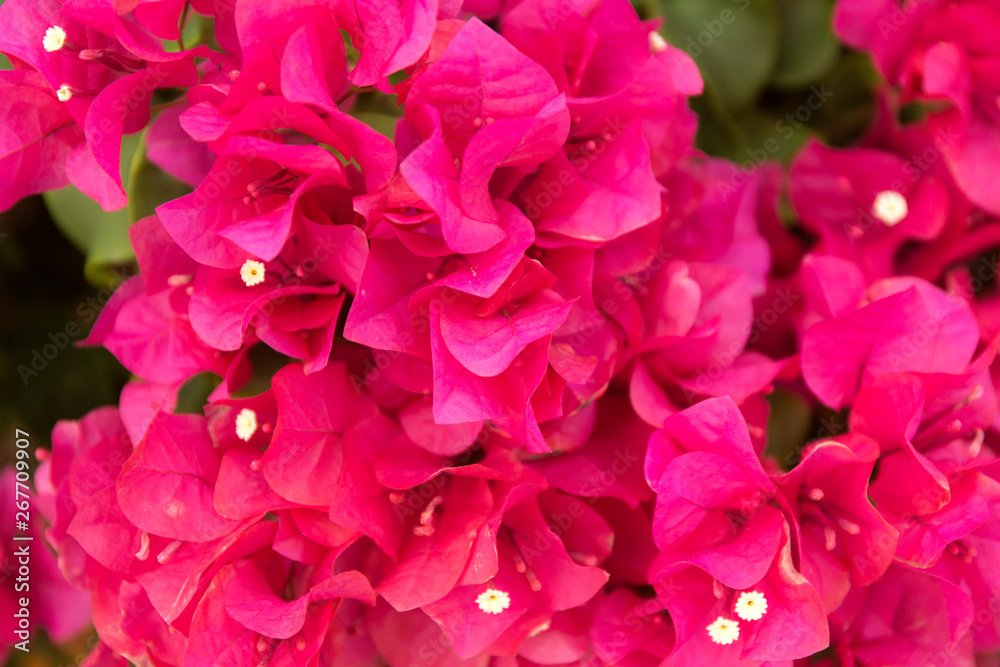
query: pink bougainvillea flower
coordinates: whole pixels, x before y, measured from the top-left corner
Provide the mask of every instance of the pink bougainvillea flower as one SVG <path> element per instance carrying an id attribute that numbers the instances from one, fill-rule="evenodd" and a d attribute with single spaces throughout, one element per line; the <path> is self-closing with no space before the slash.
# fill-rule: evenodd
<path id="1" fill-rule="evenodd" d="M 246 628 L 275 639 L 288 639 L 301 631 L 307 620 L 307 613 L 310 603 L 339 598 L 350 597 L 374 604 L 375 597 L 366 578 L 358 571 L 335 572 L 334 567 L 338 551 L 332 549 L 321 564 L 303 581 L 293 583 L 304 589 L 303 594 L 290 601 L 283 600 L 280 593 L 284 586 L 275 591 L 272 582 L 275 577 L 272 570 L 265 571 L 262 567 L 282 563 L 280 558 L 262 559 L 259 565 L 252 560 L 244 560 L 230 565 L 219 574 L 220 581 L 226 581 L 224 593 L 226 613 Z"/>
<path id="2" fill-rule="evenodd" d="M 526 212 L 536 225 L 540 235 L 553 235 L 556 240 L 546 240 L 547 244 L 571 241 L 597 243 L 609 241 L 645 225 L 659 217 L 661 208 L 658 185 L 649 167 L 649 149 L 636 122 L 615 134 L 602 137 L 600 147 L 592 140 L 567 145 L 564 152 L 558 152 L 545 164 L 521 192 Z"/>
<path id="3" fill-rule="evenodd" d="M 282 497 L 301 505 L 313 507 L 329 507 L 334 493 L 333 480 L 337 479 L 342 466 L 346 465 L 343 450 L 343 439 L 353 428 L 362 428 L 366 421 L 378 414 L 378 409 L 368 396 L 357 394 L 342 364 L 334 363 L 322 371 L 309 375 L 299 365 L 289 365 L 274 377 L 273 384 L 278 411 L 278 418 L 269 447 L 261 459 L 263 475 L 270 487 Z"/>
<path id="4" fill-rule="evenodd" d="M 944 158 L 958 186 L 973 202 L 994 214 L 1000 213 L 1000 201 L 990 184 L 1000 150 L 1000 134 L 997 129 L 996 99 L 1000 86 L 992 73 L 992 65 L 1000 54 L 995 43 L 981 36 L 1000 26 L 1000 11 L 989 2 L 971 2 L 958 5 L 941 2 L 929 2 L 902 10 L 895 4 L 884 0 L 868 3 L 857 0 L 839 2 L 836 23 L 838 31 L 850 45 L 870 51 L 889 83 L 901 89 L 903 101 L 945 102 L 944 108 L 930 115 L 926 130 L 942 139 L 936 148 Z"/>
<path id="5" fill-rule="evenodd" d="M 432 0 L 379 0 L 371 3 L 343 3 L 339 5 L 337 13 L 343 29 L 351 36 L 353 46 L 361 53 L 358 61 L 350 75 L 352 83 L 357 86 L 375 85 L 382 90 L 388 90 L 389 75 L 404 69 L 415 63 L 425 52 L 430 45 L 438 19 L 450 18 L 457 13 L 457 3 Z"/>
<path id="6" fill-rule="evenodd" d="M 610 497 L 619 499 L 634 508 L 653 497 L 643 478 L 643 465 L 648 441 L 653 429 L 628 411 L 626 401 L 621 396 L 606 396 L 599 401 L 593 430 L 587 433 L 586 444 L 577 450 L 559 456 L 542 459 L 533 463 L 532 467 L 544 475 L 552 487 L 584 498 Z M 547 440 L 551 442 L 556 439 L 550 436 Z"/>
<path id="7" fill-rule="evenodd" d="M 650 142 L 652 171 L 658 175 L 666 172 L 688 151 L 696 125 L 696 118 L 687 107 L 687 97 L 702 93 L 702 79 L 692 59 L 683 51 L 668 44 L 659 34 L 655 22 L 641 22 L 631 4 L 618 0 L 591 4 L 575 3 L 556 9 L 542 0 L 528 0 L 511 6 L 502 20 L 502 33 L 512 44 L 545 68 L 566 96 L 573 123 L 570 136 L 579 141 L 596 140 L 609 132 L 613 137 L 634 121 L 640 121 L 644 137 Z"/>
<path id="8" fill-rule="evenodd" d="M 792 471 L 773 479 L 775 486 L 786 499 L 799 527 L 801 570 L 819 592 L 828 613 L 840 606 L 852 585 L 866 586 L 879 579 L 890 565 L 896 552 L 897 532 L 880 514 L 868 499 L 868 483 L 878 452 L 877 443 L 860 435 L 854 435 L 848 445 L 832 440 L 818 442 L 809 447 L 802 460 Z"/>
<path id="9" fill-rule="evenodd" d="M 763 213 L 770 201 L 769 180 L 775 176 L 773 171 L 764 167 L 749 178 L 731 162 L 715 159 L 692 159 L 685 161 L 666 178 L 661 179 L 667 191 L 664 195 L 663 246 L 671 248 L 678 256 L 691 261 L 715 263 L 742 270 L 749 280 L 751 292 L 755 297 L 764 290 L 772 261 L 770 245 L 763 235 L 766 217 Z"/>
<path id="10" fill-rule="evenodd" d="M 433 416 L 438 424 L 454 424 L 494 419 L 497 426 L 525 442 L 532 451 L 547 451 L 531 400 L 547 372 L 551 337 L 565 324 L 574 302 L 551 290 L 557 279 L 537 262 L 522 257 L 531 235 L 523 215 L 508 204 L 498 207 L 502 214 L 499 229 L 509 230 L 505 242 L 495 249 L 455 259 L 426 258 L 409 253 L 401 241 L 374 239 L 359 291 L 345 326 L 345 336 L 353 341 L 430 359 L 434 371 Z M 562 362 L 565 356 L 557 358 L 553 365 Z"/>
<path id="11" fill-rule="evenodd" d="M 409 251 L 406 242 L 414 243 L 414 237 L 398 229 L 399 241 L 374 237 L 357 298 L 345 325 L 345 338 L 376 348 L 424 355 L 428 350 L 425 339 L 413 331 L 415 314 L 410 312 L 409 303 L 415 293 L 429 284 L 436 284 L 446 289 L 484 298 L 493 297 L 519 266 L 525 252 L 535 237 L 528 220 L 514 206 L 501 204 L 499 226 L 505 235 L 504 242 L 486 252 L 452 256 L 442 260 L 437 252 L 427 257 Z M 446 257 L 453 254 L 445 248 L 442 254 Z"/>
<path id="12" fill-rule="evenodd" d="M 331 550 L 322 564 L 315 568 L 300 568 L 271 551 L 264 551 L 250 558 L 238 561 L 222 569 L 209 585 L 192 618 L 188 657 L 211 663 L 221 660 L 266 661 L 272 664 L 292 665 L 297 660 L 312 660 L 321 647 L 334 610 L 341 596 L 357 598 L 373 605 L 374 598 L 365 578 L 356 571 L 337 571 L 340 550 Z M 293 600 L 283 600 L 282 591 L 292 591 Z"/>
<path id="13" fill-rule="evenodd" d="M 674 649 L 675 633 L 672 621 L 665 611 L 663 601 L 658 598 L 642 598 L 629 588 L 620 588 L 605 596 L 599 604 L 590 632 L 596 654 L 609 664 L 622 664 L 622 659 L 635 653 L 648 654 L 647 660 L 659 662 L 666 658 Z M 638 656 L 632 655 L 632 659 L 638 661 Z"/>
<path id="14" fill-rule="evenodd" d="M 22 564 L 23 545 L 29 541 L 38 548 L 29 548 L 32 573 L 37 576 L 30 589 L 33 594 L 30 612 L 37 623 L 57 642 L 68 641 L 81 633 L 88 626 L 89 612 L 87 593 L 76 588 L 67 582 L 52 551 L 44 546 L 43 522 L 35 519 L 26 530 L 20 522 L 25 515 L 32 519 L 32 511 L 45 503 L 29 492 L 24 483 L 18 485 L 14 466 L 9 465 L 0 472 L 0 483 L 4 484 L 2 495 L 6 504 L 5 515 L 4 545 L 0 550 L 0 561 L 5 575 L 12 578 Z M 9 617 L 5 629 L 7 633 L 0 652 L 5 653 L 13 643 L 22 641 L 15 630 L 21 630 L 16 612 L 24 605 L 19 603 L 20 594 L 28 590 L 18 591 L 12 586 L 0 603 Z M 38 491 L 50 493 L 55 490 L 41 485 Z M 53 506 L 55 498 L 51 494 L 47 501 Z M 21 507 L 29 507 L 22 513 Z"/>
<path id="15" fill-rule="evenodd" d="M 848 260 L 828 255 L 810 255 L 803 257 L 800 274 L 801 288 L 806 301 L 802 321 L 802 330 L 808 330 L 815 322 L 849 316 L 867 303 L 866 280 L 860 268 Z"/>
<path id="16" fill-rule="evenodd" d="M 145 380 L 158 383 L 172 383 L 182 381 L 202 371 L 211 371 L 224 376 L 230 355 L 208 348 L 195 333 L 187 316 L 187 301 L 189 297 L 183 284 L 154 294 L 147 294 L 141 274 L 129 279 L 116 291 L 102 311 L 84 345 L 103 345 L 116 356 L 123 365 Z"/>
<path id="17" fill-rule="evenodd" d="M 799 154 L 793 167 L 790 194 L 804 224 L 821 237 L 820 251 L 855 262 L 861 267 L 869 281 L 893 276 L 897 252 L 908 241 L 931 241 L 942 232 L 949 217 L 949 195 L 944 185 L 929 175 L 914 181 L 910 172 L 913 168 L 904 158 L 887 152 L 866 148 L 839 150 L 827 148 L 813 141 Z"/>
<path id="18" fill-rule="evenodd" d="M 289 196 L 294 194 L 301 180 L 313 173 L 322 172 L 346 186 L 346 182 L 341 165 L 334 155 L 320 147 L 287 145 L 247 136 L 235 136 L 227 142 L 207 177 L 193 193 L 158 207 L 157 213 L 165 229 L 185 252 L 200 263 L 222 268 L 238 268 L 251 256 L 269 260 L 277 256 L 292 232 L 292 223 L 295 207 Z"/>
<path id="19" fill-rule="evenodd" d="M 271 282 L 249 287 L 234 270 L 210 269 L 201 271 L 193 284 L 194 290 L 189 305 L 189 315 L 192 327 L 205 342 L 218 350 L 236 350 L 257 337 L 283 354 L 306 361 L 308 372 L 324 368 L 329 357 L 335 328 L 344 296 L 339 285 L 297 285 L 293 274 L 288 286 L 281 286 L 273 276 L 284 267 L 278 264 L 260 270 L 272 276 Z"/>
<path id="20" fill-rule="evenodd" d="M 475 309 L 468 307 L 457 314 L 469 320 L 469 326 L 495 331 L 499 341 L 508 340 L 506 355 L 488 366 L 476 365 L 477 369 L 469 369 L 453 351 L 457 349 L 460 356 L 469 351 L 461 346 L 461 332 L 439 315 L 431 314 L 431 352 L 434 363 L 434 417 L 440 423 L 458 423 L 493 419 L 498 427 L 524 442 L 529 451 L 546 451 L 548 447 L 539 429 L 530 398 L 542 381 L 548 365 L 547 354 L 551 334 L 565 319 L 570 305 L 544 293 L 529 302 L 522 302 L 520 311 L 534 331 L 522 325 L 526 334 L 534 339 L 521 343 L 519 331 L 500 310 L 505 304 L 486 304 L 488 317 L 475 317 Z M 508 296 L 512 301 L 521 295 L 512 289 Z"/>
<path id="21" fill-rule="evenodd" d="M 160 112 L 151 122 L 146 137 L 146 158 L 169 174 L 193 188 L 197 187 L 207 176 L 215 159 L 214 155 L 205 144 L 192 139 L 179 124 L 184 107 L 171 107 Z"/>
<path id="22" fill-rule="evenodd" d="M 551 613 L 580 606 L 592 598 L 607 580 L 608 574 L 598 567 L 577 563 L 578 555 L 570 556 L 564 542 L 545 521 L 538 502 L 530 497 L 507 509 L 500 529 L 494 537 L 492 568 L 484 573 L 467 570 L 463 581 L 446 596 L 423 609 L 439 624 L 459 657 L 471 657 L 499 639 L 510 641 L 516 646 L 551 618 Z M 496 607 L 491 603 L 496 597 L 501 601 Z M 491 600 L 489 591 L 495 591 Z"/>
<path id="23" fill-rule="evenodd" d="M 634 408 L 650 425 L 659 426 L 664 418 L 695 401 L 700 396 L 732 396 L 734 400 L 743 401 L 768 386 L 783 369 L 785 362 L 773 360 L 757 352 L 744 352 L 752 329 L 753 306 L 745 273 L 718 265 L 672 261 L 657 275 L 647 294 L 667 293 L 667 299 L 647 297 L 650 303 L 646 311 L 645 338 L 641 348 L 642 354 L 632 373 L 630 392 Z"/>
<path id="24" fill-rule="evenodd" d="M 66 532 L 81 508 L 86 506 L 99 492 L 109 491 L 113 499 L 115 479 L 121 467 L 131 454 L 131 443 L 117 410 L 109 407 L 99 409 L 87 414 L 80 421 L 62 421 L 57 423 L 52 435 L 52 458 L 42 464 L 36 474 L 44 482 L 35 484 L 39 490 L 42 512 L 51 525 L 46 537 L 60 554 L 60 568 L 68 581 L 83 589 L 86 572 L 86 554 L 75 539 Z M 103 467 L 91 468 L 105 462 Z"/>
<path id="25" fill-rule="evenodd" d="M 979 340 L 978 326 L 968 304 L 919 279 L 900 278 L 881 281 L 869 289 L 870 304 L 852 313 L 815 324 L 807 330 L 802 343 L 802 375 L 812 391 L 827 405 L 838 408 L 851 404 L 860 388 L 886 373 L 911 371 L 927 373 L 962 371 L 968 366 Z M 829 349 L 837 349 L 838 355 L 828 355 Z"/>
<path id="26" fill-rule="evenodd" d="M 121 393 L 119 403 L 120 416 L 134 448 L 142 439 L 150 423 L 159 412 L 173 413 L 176 408 L 178 393 L 183 382 L 163 383 L 156 383 L 134 380 L 126 384 Z"/>
<path id="27" fill-rule="evenodd" d="M 547 73 L 477 19 L 472 19 L 451 41 L 440 58 L 420 73 L 407 96 L 406 119 L 423 139 L 403 160 L 400 169 L 407 182 L 441 218 L 442 233 L 451 250 L 462 253 L 483 252 L 501 240 L 504 233 L 496 226 L 498 215 L 487 189 L 495 170 L 504 166 L 540 164 L 564 143 L 570 122 L 564 99 Z"/>
<path id="28" fill-rule="evenodd" d="M 978 403 L 994 406 L 984 413 L 990 420 L 995 413 L 995 397 L 965 395 L 965 401 L 944 398 L 949 392 L 939 394 L 944 376 L 888 375 L 862 391 L 851 417 L 851 429 L 874 437 L 882 451 L 878 473 L 871 487 L 871 495 L 882 513 L 900 533 L 896 559 L 924 568 L 933 566 L 952 542 L 957 542 L 986 522 L 990 515 L 985 499 L 994 495 L 995 482 L 974 468 L 984 464 L 975 460 L 981 448 L 982 435 L 963 435 L 964 429 L 976 429 L 975 411 L 963 409 Z M 950 376 L 953 383 L 961 387 L 965 379 L 962 375 Z M 939 413 L 942 403 L 952 409 Z M 966 423 L 950 417 L 966 417 Z"/>
<path id="29" fill-rule="evenodd" d="M 298 82 L 316 81 L 329 89 L 327 93 L 339 96 L 347 82 L 347 70 L 343 39 L 321 39 L 320 35 L 334 33 L 338 27 L 330 7 L 325 2 L 303 2 L 291 7 L 281 7 L 265 2 L 252 0 L 236 5 L 234 15 L 235 28 L 238 36 L 241 59 L 238 65 L 238 73 L 223 106 L 226 111 L 236 111 L 250 100 L 263 94 L 281 92 L 285 73 L 291 70 L 284 67 L 285 55 L 298 61 L 298 72 L 292 72 Z M 318 59 L 313 54 L 322 54 Z"/>
<path id="30" fill-rule="evenodd" d="M 845 659 L 867 664 L 920 664 L 929 660 L 944 659 L 950 664 L 972 667 L 975 663 L 972 638 L 968 631 L 973 622 L 973 608 L 967 593 L 960 587 L 933 573 L 898 564 L 891 567 L 884 577 L 870 587 L 853 588 L 847 600 L 831 617 L 831 635 L 838 654 Z"/>
<path id="31" fill-rule="evenodd" d="M 487 482 L 478 477 L 464 477 L 460 468 L 436 481 L 423 482 L 427 487 L 415 489 L 409 493 L 396 493 L 401 499 L 401 511 L 397 512 L 407 528 L 400 554 L 393 566 L 379 585 L 377 592 L 398 610 L 405 611 L 432 603 L 447 595 L 458 583 L 464 570 L 474 543 L 474 537 L 492 511 L 493 500 Z M 419 503 L 416 510 L 410 507 L 415 499 L 412 493 L 435 493 L 429 501 Z"/>
<path id="32" fill-rule="evenodd" d="M 913 446 L 912 439 L 918 428 L 923 399 L 922 387 L 915 377 L 904 375 L 889 375 L 858 393 L 858 402 L 851 416 L 851 429 L 874 439 L 883 452 L 879 472 L 872 486 L 872 493 L 879 503 L 880 511 L 899 516 L 923 516 L 940 510 L 951 499 L 947 476 Z"/>
<path id="33" fill-rule="evenodd" d="M 0 197 L 0 210 L 5 210 L 25 196 L 66 186 L 73 180 L 81 184 L 84 174 L 70 168 L 78 162 L 73 156 L 89 157 L 93 166 L 93 156 L 84 145 L 83 133 L 63 103 L 58 100 L 55 92 L 40 74 L 31 70 L 21 69 L 0 72 L 0 121 L 9 130 L 0 139 L 0 152 L 3 156 L 0 166 L 7 182 Z M 93 192 L 93 188 L 83 187 L 86 192 Z"/>
<path id="34" fill-rule="evenodd" d="M 190 415 L 171 415 L 161 412 L 150 424 L 143 439 L 124 465 L 116 483 L 121 508 L 131 522 L 144 531 L 168 538 L 196 542 L 213 540 L 231 532 L 238 524 L 217 514 L 213 508 L 212 492 L 219 469 L 219 456 L 213 449 L 204 418 Z"/>
<path id="35" fill-rule="evenodd" d="M 152 62 L 145 61 L 146 53 L 134 54 L 119 43 L 111 26 L 100 25 L 104 32 L 85 22 L 88 17 L 76 7 L 54 2 L 31 3 L 15 1 L 3 4 L 0 21 L 19 25 L 17 30 L 4 31 L 0 38 L 0 51 L 11 55 L 39 72 L 49 84 L 79 129 L 83 130 L 86 142 L 74 142 L 63 160 L 69 180 L 108 210 L 121 208 L 127 203 L 121 179 L 120 154 L 122 135 L 140 130 L 150 122 L 150 98 L 157 88 L 195 85 L 198 79 L 193 59 L 185 54 L 172 54 Z M 48 188 L 40 184 L 32 187 L 35 191 Z"/>
<path id="36" fill-rule="evenodd" d="M 645 464 L 646 478 L 657 495 L 653 536 L 665 562 L 688 562 L 702 569 L 726 586 L 743 590 L 759 581 L 770 568 L 781 543 L 784 520 L 780 506 L 774 501 L 777 491 L 764 471 L 751 443 L 745 422 L 737 406 L 729 398 L 707 399 L 666 419 L 663 428 L 651 437 Z"/>
<path id="37" fill-rule="evenodd" d="M 830 641 L 830 632 L 819 596 L 813 586 L 794 566 L 788 524 L 783 522 L 779 530 L 780 546 L 761 579 L 734 589 L 700 569 L 680 563 L 663 568 L 653 576 L 658 595 L 669 612 L 676 628 L 676 648 L 663 664 L 672 666 L 708 662 L 721 665 L 741 665 L 746 661 L 780 661 L 806 657 L 827 647 Z"/>

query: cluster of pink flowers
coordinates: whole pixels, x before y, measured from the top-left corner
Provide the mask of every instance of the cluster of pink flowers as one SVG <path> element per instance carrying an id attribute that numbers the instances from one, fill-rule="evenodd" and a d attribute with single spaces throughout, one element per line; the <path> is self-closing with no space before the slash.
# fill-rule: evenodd
<path id="1" fill-rule="evenodd" d="M 125 205 L 119 159 L 121 135 L 144 129 L 149 160 L 194 189 L 130 228 L 141 273 L 118 288 L 89 335 L 135 375 L 114 406 L 57 426 L 35 482 L 62 573 L 89 595 L 100 642 L 86 665 L 270 666 L 792 665 L 985 665 L 1000 645 L 1000 437 L 996 391 L 1000 298 L 992 295 L 1000 233 L 1000 196 L 991 179 L 1000 171 L 1000 4 L 993 0 L 840 0 L 835 25 L 849 45 L 869 50 L 885 76 L 875 125 L 860 147 L 840 150 L 809 143 L 786 175 L 777 164 L 750 170 L 697 152 L 689 100 L 703 86 L 695 64 L 623 1 L 239 0 L 7 0 L 0 8 L 0 48 L 16 67 L 0 74 L 2 209 L 23 196 L 72 183 L 110 210 Z M 777 390 L 815 412 L 819 435 L 783 461 L 765 454 Z M 164 49 L 191 11 L 215 20 L 212 47 Z M 391 139 L 369 126 L 359 99 L 391 95 L 402 108 Z M 196 415 L 177 409 L 182 385 L 206 371 L 222 379 Z M 786 185 L 803 233 L 788 231 L 777 204 Z M 158 88 L 177 96 L 151 117 L 150 100 Z M 916 107 L 924 118 L 901 126 L 899 111 Z"/>

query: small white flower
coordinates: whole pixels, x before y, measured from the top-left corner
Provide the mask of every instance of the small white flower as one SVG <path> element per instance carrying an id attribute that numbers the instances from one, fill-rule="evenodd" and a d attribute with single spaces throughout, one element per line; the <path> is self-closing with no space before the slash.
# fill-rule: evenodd
<path id="1" fill-rule="evenodd" d="M 649 46 L 651 53 L 660 53 L 667 49 L 668 44 L 659 32 L 655 31 L 651 31 L 648 36 Z"/>
<path id="2" fill-rule="evenodd" d="M 476 602 L 479 607 L 483 612 L 491 614 L 498 614 L 507 609 L 510 605 L 510 597 L 506 592 L 491 588 L 486 590 L 477 597 Z"/>
<path id="3" fill-rule="evenodd" d="M 59 26 L 52 26 L 46 29 L 43 39 L 43 48 L 48 52 L 56 52 L 63 48 L 67 37 L 66 32 Z"/>
<path id="4" fill-rule="evenodd" d="M 64 84 L 58 88 L 56 92 L 58 100 L 62 102 L 66 102 L 70 100 L 73 96 L 72 90 L 70 86 Z"/>
<path id="5" fill-rule="evenodd" d="M 240 273 L 242 279 L 247 286 L 254 286 L 263 282 L 265 278 L 265 268 L 264 264 L 258 261 L 248 259 L 241 268 Z"/>
<path id="6" fill-rule="evenodd" d="M 739 635 L 739 622 L 720 616 L 711 624 L 707 628 L 709 634 L 713 642 L 723 645 L 727 645 L 732 643 L 738 639 Z"/>
<path id="7" fill-rule="evenodd" d="M 877 195 L 872 206 L 872 215 L 889 227 L 894 226 L 907 217 L 908 213 L 908 204 L 906 199 L 900 192 L 889 190 L 880 192 Z"/>
<path id="8" fill-rule="evenodd" d="M 257 415 L 254 410 L 247 408 L 243 408 L 238 414 L 235 421 L 236 433 L 239 438 L 245 441 L 249 441 L 256 431 L 258 427 Z"/>
<path id="9" fill-rule="evenodd" d="M 765 597 L 762 593 L 755 591 L 745 591 L 740 594 L 735 605 L 735 609 L 736 613 L 741 619 L 749 621 L 756 621 L 763 617 L 767 610 L 767 601 Z"/>

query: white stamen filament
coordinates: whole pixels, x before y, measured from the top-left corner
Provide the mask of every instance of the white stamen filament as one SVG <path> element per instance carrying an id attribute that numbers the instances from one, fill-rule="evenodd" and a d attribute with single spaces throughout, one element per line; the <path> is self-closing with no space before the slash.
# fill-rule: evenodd
<path id="1" fill-rule="evenodd" d="M 172 558 L 174 554 L 184 543 L 179 540 L 175 540 L 162 550 L 157 557 L 157 561 L 161 564 L 165 564 Z"/>
<path id="2" fill-rule="evenodd" d="M 658 31 L 651 31 L 648 36 L 650 52 L 653 53 L 660 53 L 667 49 L 668 45 L 666 41 Z"/>
<path id="3" fill-rule="evenodd" d="M 550 629 L 551 627 L 551 621 L 545 621 L 536 627 L 529 633 L 529 637 L 534 637 Z"/>
<path id="4" fill-rule="evenodd" d="M 190 274 L 173 274 L 167 278 L 167 284 L 172 287 L 182 286 L 192 282 L 194 276 Z"/>
<path id="5" fill-rule="evenodd" d="M 150 552 L 150 541 L 148 533 L 143 531 L 140 536 L 140 547 L 139 551 L 135 553 L 135 557 L 140 561 L 144 561 L 148 559 Z"/>
<path id="6" fill-rule="evenodd" d="M 829 526 L 825 526 L 823 530 L 824 530 L 825 547 L 827 551 L 833 551 L 836 547 L 836 532 L 833 528 Z"/>
<path id="7" fill-rule="evenodd" d="M 860 526 L 856 523 L 846 519 L 839 519 L 838 522 L 841 528 L 846 532 L 851 535 L 856 535 L 860 534 L 861 530 Z"/>

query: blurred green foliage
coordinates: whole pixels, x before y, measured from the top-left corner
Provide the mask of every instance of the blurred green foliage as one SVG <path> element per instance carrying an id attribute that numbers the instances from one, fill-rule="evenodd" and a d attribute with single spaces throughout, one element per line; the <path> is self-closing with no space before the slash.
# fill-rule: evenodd
<path id="1" fill-rule="evenodd" d="M 638 9 L 645 18 L 664 16 L 662 32 L 669 42 L 692 56 L 705 80 L 705 94 L 691 103 L 700 118 L 698 144 L 707 153 L 743 163 L 749 160 L 757 165 L 765 159 L 788 161 L 810 136 L 817 136 L 830 145 L 845 145 L 860 136 L 871 120 L 872 102 L 871 92 L 878 79 L 867 57 L 842 49 L 831 30 L 834 0 L 635 0 Z"/>

